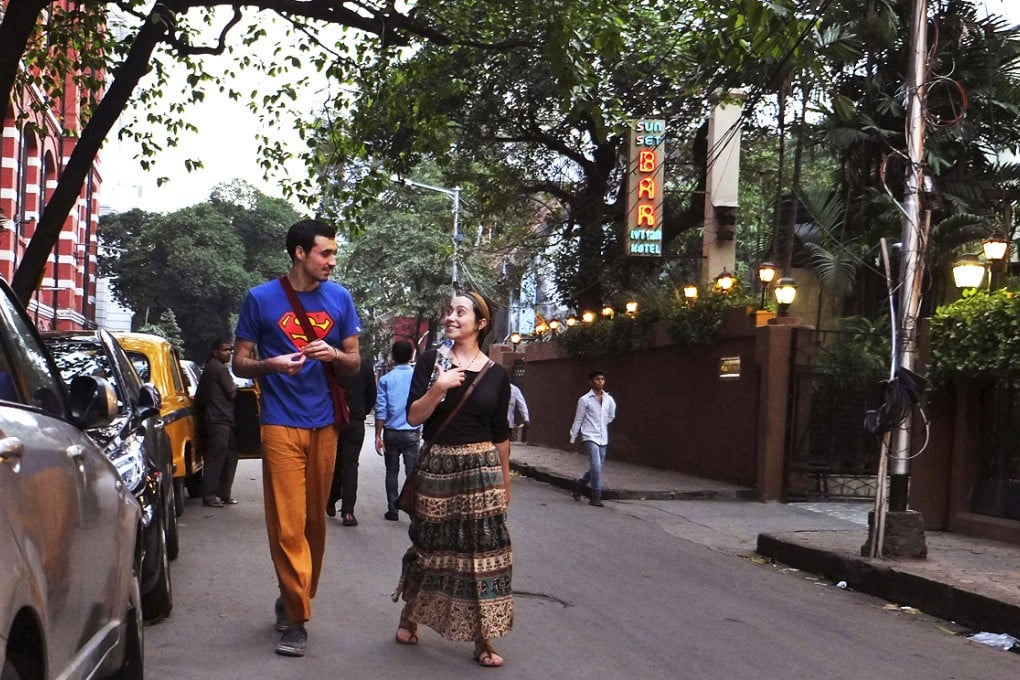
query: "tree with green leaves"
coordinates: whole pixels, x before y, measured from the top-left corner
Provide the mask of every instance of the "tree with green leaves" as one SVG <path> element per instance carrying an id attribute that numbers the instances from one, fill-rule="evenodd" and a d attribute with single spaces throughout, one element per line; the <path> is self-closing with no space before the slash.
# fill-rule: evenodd
<path id="1" fill-rule="evenodd" d="M 670 147 L 685 148 L 687 133 L 699 126 L 706 108 L 704 82 L 693 59 L 700 7 L 676 9 L 671 2 L 635 3 L 602 0 L 592 3 L 557 2 L 553 8 L 520 0 L 503 4 L 499 11 L 475 2 L 446 3 L 416 16 L 432 16 L 453 34 L 472 30 L 494 42 L 498 36 L 513 36 L 518 43 L 503 51 L 484 51 L 457 44 L 426 43 L 411 51 L 397 52 L 374 68 L 363 70 L 352 93 L 337 98 L 332 124 L 322 132 L 322 163 L 349 180 L 340 184 L 355 199 L 360 185 L 377 187 L 392 172 L 405 175 L 424 158 L 435 158 L 447 183 L 471 183 L 479 188 L 479 199 L 488 208 L 527 199 L 538 202 L 555 248 L 556 279 L 565 303 L 594 309 L 641 265 L 622 258 L 622 234 L 627 186 L 624 166 L 628 118 L 651 116 L 666 118 L 671 132 Z M 672 152 L 666 173 L 682 178 L 690 177 L 683 151 Z M 674 220 L 665 227 L 675 233 L 698 225 Z M 675 179 L 670 186 L 674 197 L 691 186 Z"/>
<path id="2" fill-rule="evenodd" d="M 167 309 L 161 313 L 158 322 L 148 322 L 140 326 L 136 331 L 140 333 L 147 333 L 157 335 L 166 339 L 172 344 L 178 347 L 183 347 L 184 343 L 183 334 L 172 309 Z"/>
<path id="3" fill-rule="evenodd" d="M 189 105 L 202 99 L 207 88 L 219 88 L 235 99 L 249 98 L 252 108 L 263 113 L 269 130 L 275 125 L 292 124 L 296 113 L 290 106 L 302 84 L 316 78 L 344 83 L 362 66 L 356 50 L 351 50 L 352 37 L 362 33 L 379 36 L 386 45 L 407 45 L 411 36 L 446 43 L 456 39 L 471 43 L 472 35 L 450 37 L 432 22 L 417 19 L 417 6 L 399 10 L 390 2 L 361 2 L 356 8 L 344 3 L 283 0 L 178 0 L 66 3 L 59 0 L 20 0 L 6 4 L 0 25 L 0 121 L 8 121 L 12 103 L 30 88 L 42 96 L 40 108 L 48 113 L 65 111 L 61 96 L 68 78 L 80 79 L 95 96 L 75 102 L 74 115 L 64 120 L 68 135 L 76 137 L 74 148 L 63 162 L 57 185 L 47 200 L 11 285 L 22 302 L 29 299 L 102 144 L 129 105 L 140 106 L 138 117 L 150 126 L 127 123 L 120 134 L 132 136 L 142 144 L 142 168 L 147 169 L 153 155 L 176 143 L 177 135 L 198 129 L 188 117 Z M 241 69 L 279 79 L 264 92 L 239 92 L 231 80 Z M 257 141 L 267 172 L 291 153 L 269 132 Z M 265 48 L 267 32 L 260 22 L 260 12 L 273 13 L 287 29 L 285 40 Z M 317 177 L 292 182 L 291 191 L 310 197 L 316 193 Z M 185 67 L 184 83 L 172 83 L 173 65 Z M 26 110 L 17 122 L 24 123 L 34 113 Z M 201 165 L 199 158 L 185 162 L 190 169 Z M 229 56 L 227 63 L 210 58 Z"/>
<path id="4" fill-rule="evenodd" d="M 285 200 L 268 197 L 241 181 L 216 187 L 208 201 L 165 215 L 146 213 L 137 210 L 105 217 L 100 221 L 100 238 L 111 256 L 104 258 L 100 273 L 113 277 L 112 288 L 117 299 L 135 312 L 135 322 L 145 325 L 171 311 L 179 324 L 184 348 L 189 356 L 203 357 L 214 338 L 232 336 L 231 317 L 237 310 L 246 291 L 252 286 L 285 272 L 288 264 L 284 244 L 287 228 L 302 217 Z"/>
<path id="5" fill-rule="evenodd" d="M 358 230 L 340 241 L 336 276 L 350 290 L 357 303 L 363 327 L 362 344 L 371 356 L 386 351 L 392 341 L 390 319 L 395 316 L 413 317 L 416 328 L 427 325 L 434 338 L 443 309 L 450 299 L 454 253 L 452 203 L 449 195 L 395 181 L 360 216 Z M 479 187 L 467 185 L 461 188 L 459 223 L 463 238 L 457 250 L 460 285 L 483 294 L 490 300 L 494 317 L 505 315 L 509 289 L 518 284 L 523 262 L 531 260 L 546 241 L 534 232 L 534 205 L 526 203 L 505 207 L 503 213 L 480 214 L 484 201 L 479 198 Z M 435 186 L 441 181 L 437 168 L 425 162 L 414 170 L 414 180 Z"/>
<path id="6" fill-rule="evenodd" d="M 1020 150 L 1020 38 L 1000 16 L 979 17 L 977 1 L 963 0 L 933 6 L 928 25 L 929 60 L 924 102 L 926 131 L 923 173 L 926 183 L 921 210 L 929 212 L 933 234 L 927 244 L 931 261 L 942 261 L 962 244 L 995 231 L 1015 231 L 1015 224 L 1004 224 L 1003 207 L 1017 196 L 1020 164 L 1002 160 L 1005 153 Z M 902 199 L 906 170 L 904 74 L 909 44 L 907 26 L 911 3 L 871 0 L 861 13 L 860 3 L 834 3 L 833 18 L 846 20 L 860 40 L 860 58 L 831 65 L 832 85 L 815 101 L 823 116 L 812 134 L 838 162 L 836 186 L 844 208 L 841 230 L 844 240 L 873 248 L 884 235 L 898 242 L 904 218 L 894 202 Z"/>

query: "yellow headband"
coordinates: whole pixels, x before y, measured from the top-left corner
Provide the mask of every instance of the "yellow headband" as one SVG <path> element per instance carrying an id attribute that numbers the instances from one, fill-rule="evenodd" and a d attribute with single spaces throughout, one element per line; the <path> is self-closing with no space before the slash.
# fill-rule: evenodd
<path id="1" fill-rule="evenodd" d="M 482 313 L 482 317 L 489 323 L 491 323 L 491 316 L 488 305 L 480 295 L 474 292 L 466 293 L 476 304 Z"/>

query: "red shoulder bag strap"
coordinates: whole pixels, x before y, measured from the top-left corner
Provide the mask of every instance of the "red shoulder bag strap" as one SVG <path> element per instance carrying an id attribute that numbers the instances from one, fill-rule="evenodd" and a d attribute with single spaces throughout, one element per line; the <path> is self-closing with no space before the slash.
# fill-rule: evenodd
<path id="1" fill-rule="evenodd" d="M 293 311 L 306 336 L 306 342 L 311 342 L 317 338 L 306 312 L 287 276 L 282 274 L 278 279 L 291 305 Z M 344 386 L 340 384 L 331 367 L 324 365 L 323 367 L 329 387 L 334 406 L 335 423 L 340 424 L 346 424 L 350 422 L 349 409 L 345 398 L 341 399 L 339 393 L 345 393 Z"/>

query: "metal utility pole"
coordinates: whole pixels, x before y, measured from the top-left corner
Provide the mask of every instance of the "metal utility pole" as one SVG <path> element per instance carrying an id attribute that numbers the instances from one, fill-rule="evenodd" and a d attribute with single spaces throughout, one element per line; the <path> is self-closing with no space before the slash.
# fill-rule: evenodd
<path id="1" fill-rule="evenodd" d="M 463 237 L 459 229 L 460 186 L 450 189 L 427 184 L 404 178 L 392 176 L 392 181 L 433 191 L 441 193 L 451 198 L 453 202 L 453 252 L 452 275 L 452 286 L 455 292 L 459 292 L 458 250 Z"/>
<path id="2" fill-rule="evenodd" d="M 899 309 L 899 339 L 895 366 L 913 371 L 917 350 L 917 320 L 920 306 L 924 261 L 920 249 L 926 245 L 928 220 L 924 218 L 920 198 L 922 184 L 925 129 L 924 105 L 926 96 L 927 54 L 927 0 L 914 0 L 911 30 L 910 70 L 907 91 L 908 100 L 907 141 L 908 166 L 905 175 L 903 210 L 904 218 L 902 233 Z M 907 419 L 895 430 L 891 449 L 889 511 L 905 511 L 907 507 L 912 418 L 908 415 Z"/>

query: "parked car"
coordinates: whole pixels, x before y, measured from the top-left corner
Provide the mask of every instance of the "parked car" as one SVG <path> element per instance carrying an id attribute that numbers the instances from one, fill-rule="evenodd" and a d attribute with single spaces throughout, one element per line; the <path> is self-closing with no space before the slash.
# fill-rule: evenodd
<path id="1" fill-rule="evenodd" d="M 237 377 L 231 369 L 231 374 L 237 389 L 234 402 L 235 426 L 235 443 L 239 458 L 261 458 L 260 407 L 260 390 L 257 380 Z"/>
<path id="2" fill-rule="evenodd" d="M 169 561 L 177 557 L 179 549 L 173 482 L 173 466 L 170 444 L 160 414 L 160 395 L 155 387 L 141 382 L 131 362 L 109 331 L 60 331 L 43 333 L 43 338 L 67 384 L 80 374 L 101 377 L 114 387 L 117 397 L 117 414 L 110 424 L 89 429 L 87 433 L 103 447 L 108 458 L 115 464 L 124 482 L 139 502 L 142 512 L 143 551 L 141 577 L 143 611 L 146 621 L 168 616 L 173 606 L 172 587 Z"/>
<path id="3" fill-rule="evenodd" d="M 191 497 L 200 498 L 202 493 L 203 448 L 198 433 L 198 423 L 192 398 L 188 394 L 179 351 L 167 340 L 159 336 L 150 334 L 117 332 L 113 334 L 131 361 L 141 381 L 154 384 L 161 396 L 161 415 L 170 443 L 172 456 L 175 511 L 178 516 L 182 514 L 185 487 Z"/>
<path id="4" fill-rule="evenodd" d="M 99 376 L 78 376 L 66 388 L 37 331 L 5 282 L 0 284 L 0 575 L 0 644 L 3 648 L 0 677 L 21 679 L 101 677 L 142 678 L 144 654 L 141 601 L 139 585 L 141 509 L 115 467 L 85 430 L 109 424 L 116 414 L 116 395 L 112 386 Z"/>

